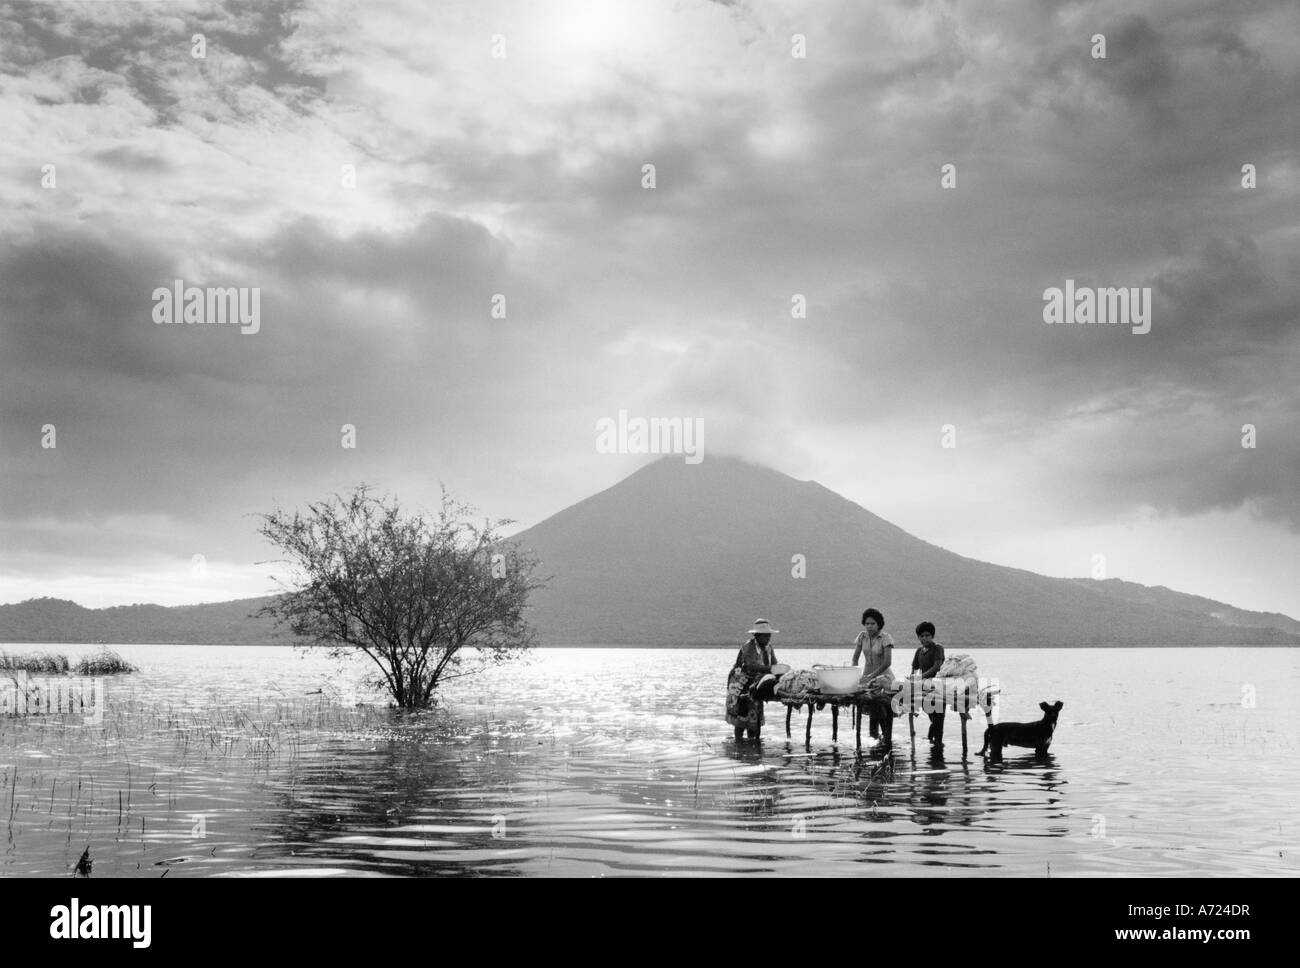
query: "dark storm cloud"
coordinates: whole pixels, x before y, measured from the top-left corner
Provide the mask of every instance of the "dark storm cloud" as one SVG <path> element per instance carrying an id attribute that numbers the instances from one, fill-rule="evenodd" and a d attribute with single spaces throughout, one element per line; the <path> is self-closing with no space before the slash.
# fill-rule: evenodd
<path id="1" fill-rule="evenodd" d="M 263 290 L 261 331 L 245 336 L 234 327 L 159 325 L 151 319 L 151 294 L 184 274 L 174 259 L 125 226 L 103 236 L 46 226 L 29 244 L 10 244 L 0 261 L 0 319 L 4 319 L 7 352 L 0 364 L 0 395 L 6 419 L 0 427 L 0 446 L 7 455 L 4 512 L 11 515 L 161 514 L 218 524 L 246 505 L 236 482 L 261 478 L 269 483 L 322 472 L 336 460 L 341 421 L 361 425 L 368 445 L 416 446 L 409 429 L 391 415 L 411 411 L 433 381 L 458 386 L 475 378 L 464 370 L 465 357 L 491 359 L 492 343 L 468 338 L 467 313 L 486 320 L 494 286 L 515 293 L 500 244 L 469 221 L 434 217 L 400 233 L 363 233 L 345 240 L 309 220 L 294 222 L 257 247 L 239 247 L 231 240 L 210 240 L 211 249 L 248 260 L 216 278 L 185 278 L 186 285 L 257 286 Z M 474 402 L 456 392 L 442 412 L 464 416 Z M 221 488 L 196 508 L 192 491 L 179 481 Z M 39 447 L 42 425 L 57 426 L 58 450 Z M 151 472 L 143 476 L 132 451 L 148 450 Z M 373 311 L 384 305 L 405 307 L 393 315 Z"/>
<path id="2" fill-rule="evenodd" d="M 276 0 L 253 3 L 228 0 L 222 3 L 196 3 L 170 9 L 156 4 L 122 4 L 106 18 L 103 11 L 73 7 L 61 17 L 24 19 L 24 26 L 32 41 L 44 48 L 45 56 L 79 56 L 88 67 L 125 77 L 142 100 L 158 109 L 161 116 L 174 120 L 173 111 L 181 100 L 168 88 L 176 70 L 186 68 L 201 71 L 211 66 L 220 75 L 223 58 L 233 54 L 248 70 L 240 80 L 287 94 L 296 89 L 324 90 L 323 79 L 297 69 L 283 54 L 280 43 L 294 32 L 294 14 L 305 6 L 297 0 Z M 206 55 L 200 59 L 191 56 L 195 35 L 203 36 Z"/>
<path id="3" fill-rule="evenodd" d="M 410 231 L 392 232 L 368 231 L 342 237 L 317 220 L 298 220 L 282 229 L 262 247 L 267 260 L 300 284 L 322 281 L 433 292 L 454 288 L 490 293 L 492 287 L 506 284 L 507 246 L 482 226 L 471 220 L 434 214 L 426 217 Z"/>
<path id="4" fill-rule="evenodd" d="M 961 152 L 928 156 L 922 181 L 888 174 L 918 166 L 912 140 L 873 141 L 864 202 L 840 193 L 833 209 L 809 211 L 805 195 L 787 209 L 773 203 L 759 209 L 760 231 L 718 205 L 696 253 L 727 280 L 752 279 L 751 298 L 736 296 L 750 319 L 775 319 L 789 291 L 815 290 L 825 279 L 815 264 L 859 264 L 885 279 L 841 295 L 811 293 L 813 317 L 779 342 L 818 351 L 824 380 L 815 395 L 781 395 L 789 424 L 905 418 L 917 405 L 912 385 L 919 370 L 927 375 L 927 393 L 948 399 L 968 419 L 996 423 L 1015 411 L 1035 414 L 1033 434 L 1049 432 L 1038 415 L 1067 414 L 1103 392 L 1147 406 L 1140 388 L 1157 386 L 1177 400 L 1211 400 L 1219 428 L 1232 426 L 1243 401 L 1263 397 L 1274 421 L 1270 457 L 1250 464 L 1225 460 L 1224 435 L 1200 433 L 1205 446 L 1188 448 L 1177 427 L 1200 427 L 1201 417 L 1166 412 L 1161 433 L 1108 455 L 1107 470 L 1128 481 L 1126 488 L 1098 487 L 1088 513 L 1108 514 L 1145 503 L 1175 513 L 1251 504 L 1296 528 L 1293 476 L 1297 434 L 1285 364 L 1293 358 L 1300 304 L 1286 215 L 1239 188 L 1240 162 L 1249 156 L 1284 165 L 1290 140 L 1285 118 L 1297 76 L 1294 62 L 1269 65 L 1225 26 L 1196 12 L 1169 33 L 1190 37 L 1180 59 L 1143 18 L 1129 18 L 1108 31 L 1110 64 L 1089 65 L 1086 34 L 1046 59 L 1051 66 L 1028 82 L 1050 86 L 1011 100 L 1023 113 L 1000 120 L 1035 124 L 1029 141 L 961 130 L 974 141 L 974 162 Z M 1041 324 L 1042 290 L 1070 278 L 1084 285 L 1151 286 L 1161 329 L 1149 341 L 1129 334 L 1054 330 Z M 720 358 L 716 371 L 683 362 L 682 386 L 717 407 L 737 406 Z M 808 100 L 813 112 L 861 87 L 852 71 L 869 77 L 870 70 L 848 66 Z M 948 204 L 935 193 L 939 159 L 957 161 L 966 187 Z M 837 127 L 838 112 L 830 107 L 820 117 L 851 159 L 856 122 Z M 1087 88 L 1108 92 L 1124 106 L 1116 115 L 1087 110 Z M 996 78 L 999 112 L 1024 79 L 1012 71 Z M 1143 460 L 1159 453 L 1165 466 L 1194 466 L 1177 484 Z M 1093 461 L 1070 469 L 1081 490 L 1104 472 Z M 1033 106 L 1039 102 L 1076 105 L 1047 125 Z M 1203 103 L 1174 90 L 1176 61 L 1198 95 L 1212 93 Z M 1132 112 L 1178 130 L 1133 131 Z M 779 262 L 786 291 L 763 283 Z M 916 126 L 949 108 L 920 106 Z M 1130 150 L 1133 136 L 1164 151 Z M 758 420 L 768 409 L 758 400 L 748 414 Z M 725 141 L 716 157 L 736 163 Z M 958 68 L 961 57 L 929 59 Z M 989 90 L 976 88 L 971 98 L 990 100 Z M 764 185 L 762 169 L 746 185 Z M 1201 57 L 1205 48 L 1231 57 Z M 858 98 L 868 116 L 872 98 Z"/>
<path id="5" fill-rule="evenodd" d="M 118 555 L 131 542 L 33 523 L 154 515 L 176 522 L 184 540 L 151 533 L 144 543 L 178 553 L 269 500 L 309 496 L 359 476 L 432 483 L 448 467 L 509 513 L 535 519 L 590 490 L 593 421 L 621 409 L 704 416 L 710 449 L 799 465 L 859 450 L 922 467 L 939 425 L 956 418 L 970 453 L 1006 490 L 1051 495 L 1074 523 L 1116 520 L 1140 507 L 1175 515 L 1241 508 L 1296 529 L 1297 196 L 1293 108 L 1300 93 L 1295 30 L 1282 3 L 1021 3 L 1002 4 L 688 4 L 569 9 L 501 4 L 432 21 L 416 6 L 198 5 L 194 11 L 34 11 L 2 42 L 10 70 L 0 119 L 28 134 L 0 264 L 7 539 L 33 553 L 77 544 Z M 264 324 L 258 336 L 153 326 L 148 294 L 182 275 L 189 284 L 262 287 Z M 1151 286 L 1156 304 L 1151 334 L 1044 325 L 1042 291 L 1069 278 L 1084 286 Z M 30 174 L 57 157 L 67 189 L 41 195 Z M 337 447 L 340 423 L 357 423 L 366 448 L 357 461 Z M 918 471 L 935 500 L 979 502 Z M 60 423 L 59 454 L 33 447 L 45 421 Z M 209 62 L 188 57 L 195 28 L 209 35 Z M 510 58 L 488 58 L 487 37 L 507 33 Z M 513 478 L 520 466 L 546 467 L 522 493 Z M 1241 450 L 1240 426 L 1259 424 L 1259 449 Z M 489 318 L 493 293 L 509 298 L 509 320 Z M 940 165 L 957 165 L 958 189 L 939 188 Z M 1092 33 L 1107 34 L 1107 60 L 1089 57 Z M 792 33 L 807 34 L 808 59 L 790 58 Z M 1259 188 L 1239 187 L 1245 162 L 1259 166 Z M 790 318 L 794 292 L 808 297 L 809 319 Z M 356 163 L 357 187 L 338 188 L 343 163 Z M 656 165 L 657 188 L 640 187 L 644 163 Z M 237 541 L 226 546 L 232 561 L 254 553 Z"/>
<path id="6" fill-rule="evenodd" d="M 1156 125 L 1170 123 L 1168 99 L 1174 76 L 1173 60 L 1164 40 L 1145 17 L 1134 15 L 1123 20 L 1107 33 L 1106 71 L 1099 73 L 1103 81 L 1134 107 L 1143 112 L 1147 120 Z"/>
<path id="7" fill-rule="evenodd" d="M 127 145 L 121 145 L 116 147 L 95 152 L 94 157 L 97 161 L 129 173 L 148 172 L 162 174 L 173 170 L 173 164 L 162 156 Z"/>

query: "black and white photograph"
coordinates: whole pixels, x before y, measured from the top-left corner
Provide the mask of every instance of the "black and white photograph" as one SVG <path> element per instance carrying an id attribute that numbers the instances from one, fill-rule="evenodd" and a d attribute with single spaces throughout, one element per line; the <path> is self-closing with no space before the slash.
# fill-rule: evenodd
<path id="1" fill-rule="evenodd" d="M 1031 880 L 1026 901 L 1052 906 L 1041 885 L 1105 880 L 1125 911 L 1094 926 L 1105 938 L 1164 939 L 1241 953 L 1253 925 L 1230 891 L 1123 895 L 1124 879 L 1283 879 L 1300 874 L 1300 12 L 1295 0 L 434 0 L 188 0 L 0 3 L 0 888 L 55 882 L 66 897 L 34 934 L 148 946 L 146 923 L 88 903 L 106 884 L 145 881 L 160 899 L 196 879 L 299 886 L 381 879 L 895 879 L 898 905 L 961 919 L 960 892 Z"/>

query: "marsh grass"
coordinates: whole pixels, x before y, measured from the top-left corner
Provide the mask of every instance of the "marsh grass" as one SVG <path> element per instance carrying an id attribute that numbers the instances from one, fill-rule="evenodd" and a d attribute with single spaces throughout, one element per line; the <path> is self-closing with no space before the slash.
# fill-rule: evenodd
<path id="1" fill-rule="evenodd" d="M 221 788 L 237 776 L 257 787 L 276 777 L 292 791 L 302 758 L 337 737 L 366 737 L 417 742 L 442 741 L 458 727 L 439 714 L 411 715 L 373 705 L 342 703 L 326 696 L 247 701 L 211 696 L 190 705 L 141 701 L 131 694 L 110 704 L 100 722 L 88 726 L 80 716 L 0 717 L 0 749 L 41 749 L 41 758 L 4 764 L 0 771 L 0 829 L 12 848 L 42 843 L 50 850 L 43 873 L 72 873 L 86 844 L 118 872 L 127 869 L 122 854 L 128 840 L 138 845 L 137 868 L 157 863 L 153 850 L 176 852 L 178 842 L 208 852 L 195 835 L 185 837 L 200 812 L 216 823 L 222 812 L 212 807 L 208 791 L 195 800 L 195 783 Z"/>
<path id="2" fill-rule="evenodd" d="M 73 665 L 66 655 L 50 653 L 14 653 L 0 652 L 0 672 L 25 672 L 30 674 L 53 675 L 72 674 L 80 676 L 123 674 L 138 671 L 136 667 L 116 653 L 106 649 L 92 655 L 83 657 Z"/>
<path id="3" fill-rule="evenodd" d="M 42 674 L 67 674 L 70 670 L 69 660 L 65 655 L 45 653 L 10 653 L 0 651 L 0 671 L 11 672 L 22 672 Z"/>
<path id="4" fill-rule="evenodd" d="M 113 651 L 105 649 L 79 660 L 73 668 L 75 674 L 81 676 L 111 675 L 138 672 L 138 668 Z M 68 660 L 64 659 L 65 665 Z"/>

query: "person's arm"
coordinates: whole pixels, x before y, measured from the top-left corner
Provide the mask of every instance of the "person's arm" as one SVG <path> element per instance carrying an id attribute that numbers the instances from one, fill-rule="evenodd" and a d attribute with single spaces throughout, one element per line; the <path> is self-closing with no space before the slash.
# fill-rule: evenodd
<path id="1" fill-rule="evenodd" d="M 945 656 L 943 648 L 936 644 L 934 648 L 931 663 L 927 669 L 922 672 L 923 678 L 934 678 L 942 667 L 945 660 Z"/>
<path id="2" fill-rule="evenodd" d="M 852 665 L 856 666 L 862 653 L 862 633 L 860 633 L 854 638 L 855 648 L 853 655 Z"/>
<path id="3" fill-rule="evenodd" d="M 911 665 L 911 672 L 913 673 L 917 672 L 921 662 L 921 650 L 917 649 L 913 657 Z"/>

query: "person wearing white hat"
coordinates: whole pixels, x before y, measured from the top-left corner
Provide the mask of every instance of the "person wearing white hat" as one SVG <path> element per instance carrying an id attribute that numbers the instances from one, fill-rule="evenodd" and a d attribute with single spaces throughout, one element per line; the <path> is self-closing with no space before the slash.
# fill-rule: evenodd
<path id="1" fill-rule="evenodd" d="M 771 674 L 778 658 L 770 644 L 772 636 L 780 631 L 773 629 L 768 620 L 759 618 L 748 632 L 750 637 L 739 651 L 728 678 L 726 709 L 726 719 L 734 727 L 736 740 L 741 741 L 747 729 L 752 739 L 758 739 L 764 720 L 763 702 L 753 696 L 753 687 L 765 676 Z"/>

